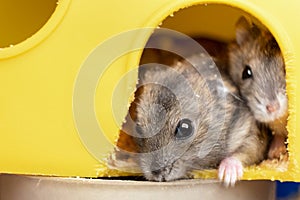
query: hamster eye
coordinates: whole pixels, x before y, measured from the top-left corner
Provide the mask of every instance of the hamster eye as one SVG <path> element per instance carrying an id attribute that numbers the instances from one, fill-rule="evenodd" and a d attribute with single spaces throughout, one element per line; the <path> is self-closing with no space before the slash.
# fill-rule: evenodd
<path id="1" fill-rule="evenodd" d="M 175 132 L 175 137 L 178 139 L 185 139 L 191 136 L 194 132 L 194 128 L 192 124 L 192 121 L 186 118 L 181 120 L 180 120 L 177 125 Z"/>
<path id="2" fill-rule="evenodd" d="M 245 67 L 242 74 L 242 79 L 244 80 L 250 78 L 252 78 L 253 74 L 252 73 L 251 67 L 249 65 L 245 65 Z"/>

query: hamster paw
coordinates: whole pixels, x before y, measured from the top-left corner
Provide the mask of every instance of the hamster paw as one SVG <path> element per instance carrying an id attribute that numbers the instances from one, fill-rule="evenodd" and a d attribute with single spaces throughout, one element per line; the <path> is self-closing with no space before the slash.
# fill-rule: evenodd
<path id="1" fill-rule="evenodd" d="M 271 159 L 281 159 L 279 158 L 287 152 L 287 151 L 285 143 L 285 137 L 277 134 L 275 134 L 272 141 L 269 149 L 268 156 Z"/>
<path id="2" fill-rule="evenodd" d="M 226 187 L 230 186 L 234 186 L 237 180 L 239 180 L 243 175 L 243 166 L 240 160 L 232 156 L 226 158 L 221 161 L 218 171 L 218 176 L 219 180 L 224 182 L 224 184 Z"/>

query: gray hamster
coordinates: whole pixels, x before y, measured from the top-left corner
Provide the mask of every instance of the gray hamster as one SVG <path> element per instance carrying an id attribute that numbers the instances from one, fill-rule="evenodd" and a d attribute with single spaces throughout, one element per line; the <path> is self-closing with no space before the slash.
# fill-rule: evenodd
<path id="1" fill-rule="evenodd" d="M 269 158 L 280 158 L 280 155 L 286 152 L 285 140 L 287 136 L 287 129 L 286 129 L 288 113 L 287 107 L 288 101 L 286 93 L 285 70 L 284 61 L 279 47 L 275 39 L 272 34 L 263 28 L 249 22 L 243 17 L 241 17 L 236 24 L 236 41 L 235 41 L 229 45 L 229 73 L 234 83 L 236 84 L 240 91 L 241 95 L 245 100 L 253 113 L 255 118 L 259 121 L 267 124 L 274 134 L 274 137 L 268 154 Z"/>
<path id="2" fill-rule="evenodd" d="M 265 158 L 268 144 L 268 135 L 255 120 L 248 107 L 237 97 L 238 91 L 226 76 L 220 77 L 217 73 L 216 65 L 209 56 L 201 54 L 189 57 L 186 61 L 179 62 L 171 67 L 159 65 L 147 70 L 143 78 L 138 85 L 138 95 L 135 99 L 136 113 L 136 133 L 135 141 L 137 145 L 139 154 L 139 165 L 146 179 L 154 181 L 170 181 L 189 177 L 191 170 L 212 169 L 218 169 L 218 178 L 227 185 L 234 185 L 236 181 L 243 176 L 243 167 L 258 163 Z"/>

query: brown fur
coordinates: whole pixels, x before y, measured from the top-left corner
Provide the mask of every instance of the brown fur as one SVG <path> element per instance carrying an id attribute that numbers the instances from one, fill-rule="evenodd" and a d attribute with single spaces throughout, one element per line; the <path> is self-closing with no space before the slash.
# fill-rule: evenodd
<path id="1" fill-rule="evenodd" d="M 270 32 L 254 24 L 250 24 L 243 16 L 237 23 L 236 32 L 236 41 L 230 44 L 229 49 L 229 73 L 232 79 L 239 89 L 242 97 L 244 98 L 257 120 L 267 124 L 272 130 L 276 134 L 282 135 L 284 137 L 288 136 L 286 128 L 288 112 L 287 109 L 287 103 L 284 61 L 279 47 L 275 39 Z M 253 74 L 252 78 L 242 80 L 242 74 L 246 65 L 250 65 Z M 280 153 L 285 153 L 285 148 L 278 147 L 282 150 L 277 151 L 276 146 L 271 148 L 269 155 L 270 158 L 275 158 L 280 156 Z M 267 105 L 271 105 L 278 101 L 279 105 L 279 109 L 272 113 L 269 113 L 267 109 Z M 284 142 L 281 146 L 285 146 Z"/>

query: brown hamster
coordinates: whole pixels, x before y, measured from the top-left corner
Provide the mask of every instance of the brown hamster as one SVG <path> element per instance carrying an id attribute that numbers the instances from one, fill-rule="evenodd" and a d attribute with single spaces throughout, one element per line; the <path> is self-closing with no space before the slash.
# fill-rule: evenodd
<path id="1" fill-rule="evenodd" d="M 202 54 L 190 57 L 185 61 L 179 62 L 174 66 L 168 67 L 157 64 L 154 68 L 146 71 L 144 77 L 137 86 L 139 95 L 135 98 L 136 110 L 136 142 L 139 152 L 139 165 L 146 179 L 156 181 L 170 181 L 183 178 L 187 178 L 192 170 L 219 168 L 219 179 L 227 185 L 233 185 L 243 175 L 243 167 L 258 163 L 264 159 L 267 150 L 268 138 L 266 132 L 261 132 L 256 121 L 248 108 L 237 96 L 237 90 L 226 77 L 220 78 L 215 63 L 207 56 Z"/>
<path id="2" fill-rule="evenodd" d="M 285 140 L 287 136 L 287 132 L 286 128 L 288 112 L 287 107 L 288 102 L 286 92 L 285 72 L 284 61 L 279 47 L 276 41 L 270 32 L 261 28 L 254 24 L 250 24 L 244 17 L 241 17 L 236 24 L 236 41 L 229 45 L 229 73 L 232 79 L 239 89 L 242 96 L 246 101 L 251 110 L 258 121 L 265 123 L 272 129 L 274 136 L 269 152 L 269 158 L 279 158 L 281 154 L 286 152 Z"/>

